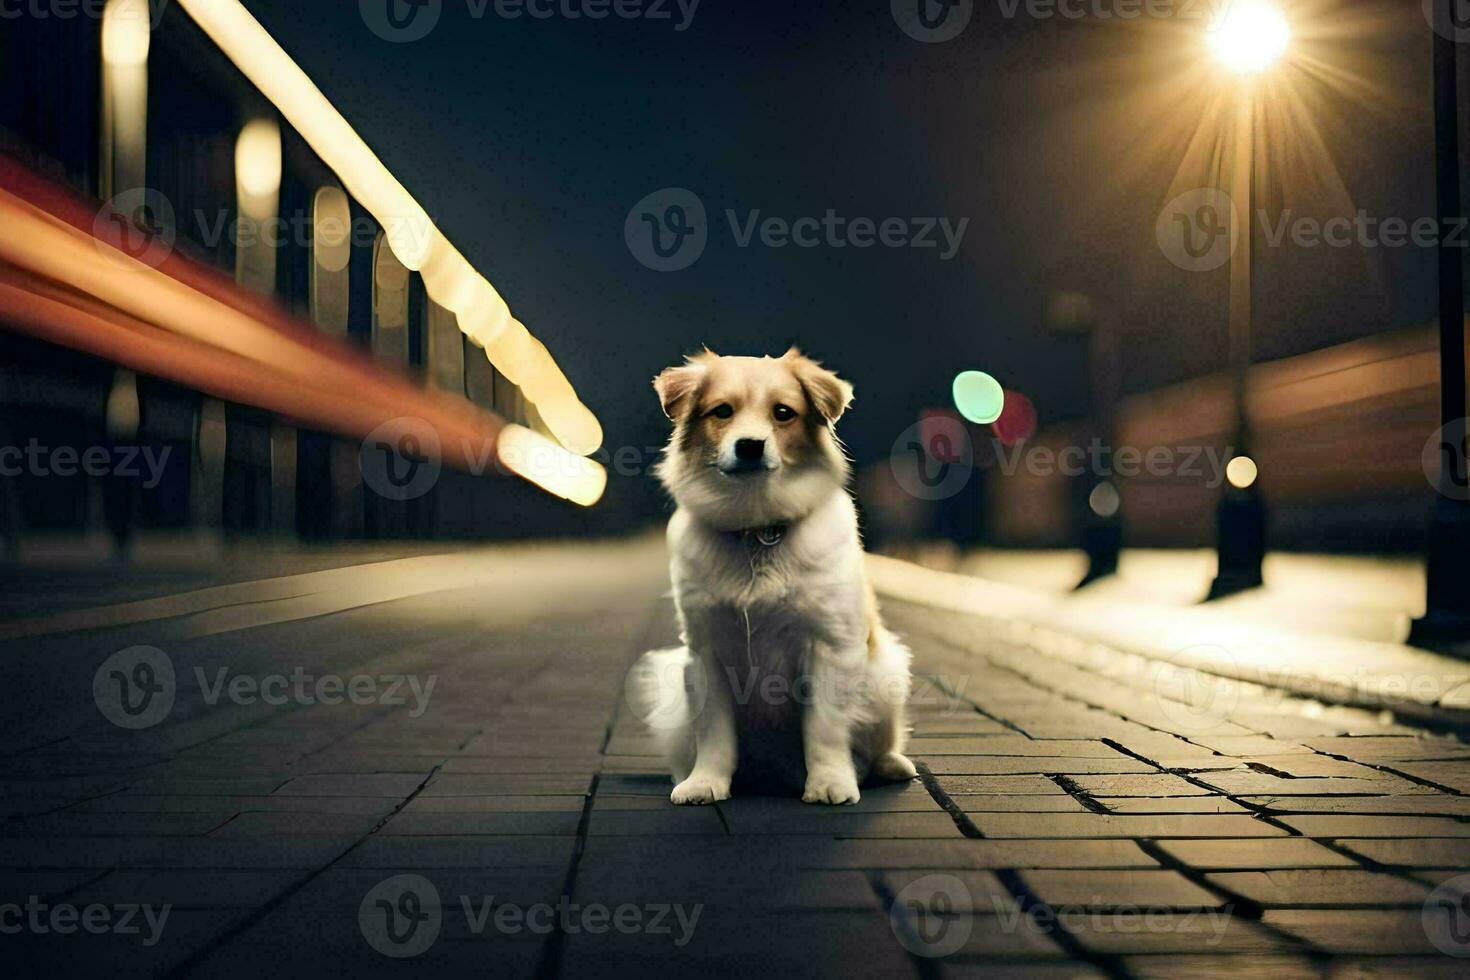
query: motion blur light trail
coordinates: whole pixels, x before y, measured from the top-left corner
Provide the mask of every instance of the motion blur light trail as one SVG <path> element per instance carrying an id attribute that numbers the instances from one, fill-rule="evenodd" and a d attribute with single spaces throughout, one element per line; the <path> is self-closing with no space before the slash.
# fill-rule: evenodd
<path id="1" fill-rule="evenodd" d="M 461 331 L 486 352 L 486 356 L 505 377 L 521 388 L 558 440 L 569 449 L 583 455 L 596 451 L 604 438 L 598 420 L 577 398 L 572 387 L 545 348 L 512 315 L 506 303 L 489 282 L 472 267 L 313 82 L 237 0 L 180 0 L 180 4 L 227 56 L 276 107 L 384 229 L 390 248 L 407 269 L 420 272 L 430 298 L 455 314 Z"/>

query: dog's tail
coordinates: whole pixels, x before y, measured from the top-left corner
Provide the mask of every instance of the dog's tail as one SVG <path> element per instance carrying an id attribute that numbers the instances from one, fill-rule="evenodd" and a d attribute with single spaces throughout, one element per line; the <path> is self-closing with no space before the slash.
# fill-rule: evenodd
<path id="1" fill-rule="evenodd" d="M 630 671 L 625 686 L 629 707 L 648 727 L 659 743 L 676 783 L 684 780 L 692 769 L 694 761 L 693 721 L 703 705 L 707 690 L 702 673 L 686 647 L 652 650 L 642 655 Z"/>

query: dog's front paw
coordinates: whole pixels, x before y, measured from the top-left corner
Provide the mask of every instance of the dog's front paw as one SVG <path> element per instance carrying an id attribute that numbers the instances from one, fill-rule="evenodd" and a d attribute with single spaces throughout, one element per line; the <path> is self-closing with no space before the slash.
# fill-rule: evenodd
<path id="1" fill-rule="evenodd" d="M 803 796 L 803 802 L 835 805 L 854 804 L 859 801 L 860 795 L 854 773 L 828 770 L 817 770 L 808 775 Z"/>
<path id="2" fill-rule="evenodd" d="M 719 778 L 696 773 L 677 785 L 673 790 L 670 798 L 674 805 L 705 805 L 730 798 L 730 778 Z"/>
<path id="3" fill-rule="evenodd" d="M 889 752 L 879 757 L 873 764 L 873 773 L 881 779 L 897 782 L 911 780 L 917 776 L 917 770 L 913 763 L 905 756 L 896 752 Z"/>

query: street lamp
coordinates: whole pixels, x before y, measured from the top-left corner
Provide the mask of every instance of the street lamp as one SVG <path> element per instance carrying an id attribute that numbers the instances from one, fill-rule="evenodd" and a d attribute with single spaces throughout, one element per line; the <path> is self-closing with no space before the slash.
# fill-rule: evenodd
<path id="1" fill-rule="evenodd" d="M 1441 402 L 1441 428 L 1437 444 L 1439 472 L 1428 543 L 1426 614 L 1412 624 L 1409 643 L 1465 652 L 1463 645 L 1470 641 L 1470 511 L 1470 504 L 1453 484 L 1453 466 L 1464 461 L 1467 420 L 1464 288 L 1461 249 L 1451 246 L 1450 237 L 1442 236 L 1438 253 L 1438 277 Z M 1462 216 L 1458 130 L 1457 27 L 1453 0 L 1438 0 L 1425 9 L 1430 13 L 1433 30 L 1433 58 L 1437 209 L 1440 229 L 1457 228 Z"/>
<path id="2" fill-rule="evenodd" d="M 1231 199 L 1235 219 L 1245 224 L 1230 260 L 1230 304 L 1229 347 L 1236 430 L 1234 442 L 1238 473 L 1248 464 L 1252 479 L 1233 481 L 1224 488 L 1217 512 L 1217 574 L 1210 590 L 1211 599 L 1259 586 L 1265 550 L 1265 511 L 1254 477 L 1255 465 L 1249 458 L 1250 433 L 1246 410 L 1246 383 L 1251 357 L 1254 185 L 1254 153 L 1257 80 L 1284 57 L 1291 43 L 1291 28 L 1283 12 L 1270 0 L 1228 0 L 1208 24 L 1205 39 L 1210 52 L 1223 67 L 1236 76 L 1234 158 L 1231 177 Z"/>

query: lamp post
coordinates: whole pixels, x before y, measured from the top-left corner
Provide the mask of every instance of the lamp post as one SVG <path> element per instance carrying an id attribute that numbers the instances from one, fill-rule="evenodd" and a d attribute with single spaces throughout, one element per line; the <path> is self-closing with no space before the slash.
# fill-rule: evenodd
<path id="1" fill-rule="evenodd" d="M 1249 455 L 1251 434 L 1246 408 L 1247 375 L 1251 360 L 1255 127 L 1260 77 L 1278 62 L 1290 45 L 1291 33 L 1287 19 L 1271 0 L 1232 0 L 1210 21 L 1205 38 L 1215 59 L 1236 77 L 1234 156 L 1231 174 L 1231 201 L 1237 221 L 1243 221 L 1230 262 L 1229 352 L 1235 420 L 1233 471 L 1217 507 L 1217 572 L 1208 597 L 1217 598 L 1260 585 L 1265 548 L 1265 510 L 1256 482 L 1256 467 Z"/>
<path id="2" fill-rule="evenodd" d="M 1455 646 L 1470 642 L 1470 521 L 1470 501 L 1464 500 L 1464 488 L 1455 485 L 1453 467 L 1466 465 L 1466 373 L 1462 249 L 1453 247 L 1442 234 L 1438 253 L 1441 416 L 1438 451 L 1440 470 L 1428 544 L 1426 614 L 1412 624 L 1410 643 L 1429 646 Z M 1459 160 L 1456 47 L 1453 14 L 1454 0 L 1438 0 L 1433 6 L 1433 46 L 1437 212 L 1441 230 L 1457 227 L 1462 215 Z"/>

